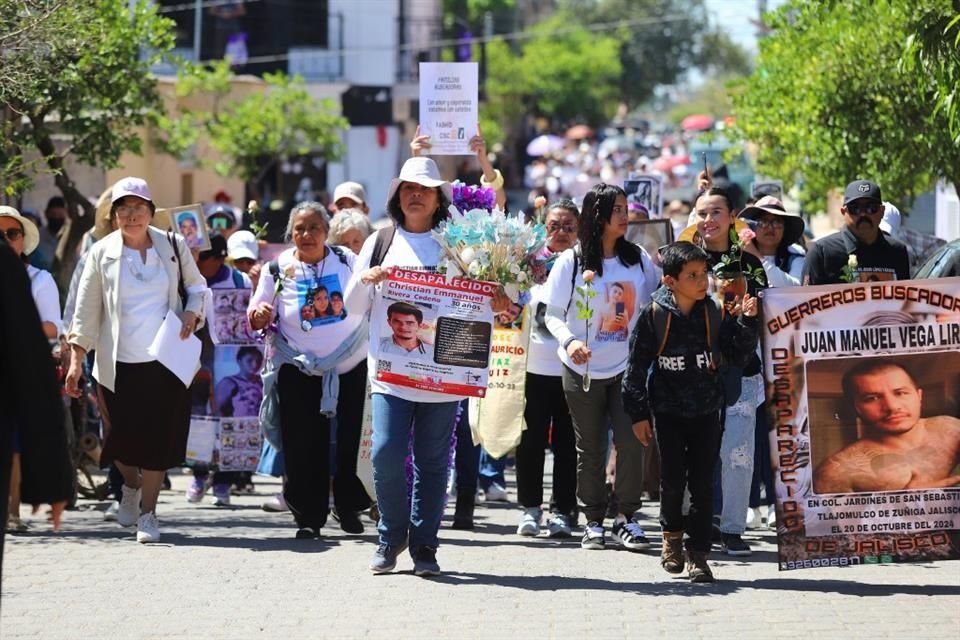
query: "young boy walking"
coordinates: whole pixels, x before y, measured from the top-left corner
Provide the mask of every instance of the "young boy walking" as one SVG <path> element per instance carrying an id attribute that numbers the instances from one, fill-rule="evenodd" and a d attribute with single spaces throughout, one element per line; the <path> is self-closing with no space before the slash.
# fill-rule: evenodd
<path id="1" fill-rule="evenodd" d="M 722 364 L 742 366 L 755 351 L 757 343 L 757 300 L 746 293 L 727 314 L 713 298 L 708 298 L 708 254 L 690 242 L 677 242 L 662 249 L 663 284 L 641 312 L 631 338 L 630 356 L 623 384 L 623 403 L 638 438 L 649 438 L 651 412 L 661 461 L 660 520 L 663 536 L 661 563 L 666 572 L 677 574 L 684 570 L 683 538 L 686 531 L 686 568 L 691 582 L 712 582 L 714 578 L 706 559 L 711 546 L 713 474 L 719 451 L 722 430 L 721 411 L 725 404 Z M 681 509 L 686 486 L 691 492 L 691 506 L 685 523 Z"/>

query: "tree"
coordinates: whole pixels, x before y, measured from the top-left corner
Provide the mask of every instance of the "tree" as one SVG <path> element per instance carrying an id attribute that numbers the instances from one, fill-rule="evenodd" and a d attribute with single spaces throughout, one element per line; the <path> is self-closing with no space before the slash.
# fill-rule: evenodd
<path id="1" fill-rule="evenodd" d="M 239 177 L 247 182 L 258 183 L 279 161 L 299 156 L 318 155 L 329 161 L 339 159 L 343 151 L 339 132 L 349 126 L 331 99 L 318 100 L 310 95 L 302 78 L 278 73 L 264 75 L 265 89 L 237 98 L 230 98 L 233 76 L 227 61 L 219 61 L 210 66 L 184 65 L 178 74 L 176 90 L 179 99 L 204 94 L 213 97 L 212 109 L 206 110 L 188 108 L 188 101 L 178 101 L 175 107 L 158 121 L 158 143 L 162 149 L 180 158 L 192 150 L 200 165 L 215 170 L 219 175 Z M 207 149 L 215 151 L 215 155 L 207 154 Z"/>
<path id="2" fill-rule="evenodd" d="M 145 0 L 132 5 L 114 0 L 0 0 L 0 23 L 6 26 L 0 40 L 0 112 L 4 143 L 0 148 L 0 180 L 9 196 L 30 187 L 32 172 L 49 172 L 68 204 L 70 226 L 59 248 L 55 274 L 60 282 L 68 281 L 75 262 L 75 249 L 85 231 L 93 225 L 94 210 L 86 195 L 77 190 L 65 167 L 68 156 L 91 166 L 114 168 L 124 152 L 140 152 L 142 141 L 137 128 L 149 122 L 162 104 L 149 68 L 174 46 L 173 22 L 158 16 L 154 7 Z M 25 159 L 29 150 L 38 151 L 42 162 L 31 164 Z M 59 149 L 54 140 L 65 136 L 67 144 Z"/>
<path id="3" fill-rule="evenodd" d="M 903 203 L 932 186 L 937 177 L 960 180 L 960 145 L 950 139 L 947 113 L 934 107 L 935 83 L 930 77 L 908 72 L 897 64 L 905 49 L 912 17 L 918 5 L 941 4 L 932 0 L 856 0 L 808 3 L 794 0 L 767 17 L 774 33 L 761 41 L 756 69 L 733 98 L 740 136 L 757 144 L 759 172 L 791 182 L 802 174 L 804 186 L 803 201 L 823 207 L 826 192 L 857 178 L 870 178 L 880 184 L 888 200 Z"/>
<path id="4" fill-rule="evenodd" d="M 946 115 L 952 140 L 955 145 L 960 144 L 960 11 L 947 0 L 928 2 L 913 13 L 910 30 L 901 64 L 905 72 L 916 74 L 921 83 L 932 80 L 935 87 L 934 101 L 937 109 Z M 919 90 L 925 89 L 922 83 Z"/>

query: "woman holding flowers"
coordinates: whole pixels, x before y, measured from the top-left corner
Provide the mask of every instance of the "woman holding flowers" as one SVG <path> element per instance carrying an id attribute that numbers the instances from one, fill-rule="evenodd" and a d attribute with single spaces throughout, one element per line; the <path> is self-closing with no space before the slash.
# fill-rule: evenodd
<path id="1" fill-rule="evenodd" d="M 533 322 L 529 341 L 525 387 L 526 400 L 524 418 L 526 425 L 516 452 L 517 499 L 523 510 L 517 531 L 519 535 L 534 536 L 539 534 L 543 500 L 543 479 L 545 448 L 549 445 L 554 455 L 553 470 L 553 494 L 550 501 L 550 514 L 546 523 L 549 537 L 568 537 L 571 533 L 571 521 L 576 519 L 576 449 L 572 421 L 563 391 L 562 376 L 563 366 L 559 358 L 557 340 L 546 326 L 547 284 L 534 285 L 530 291 L 530 316 Z M 559 256 L 577 243 L 579 210 L 571 200 L 560 200 L 550 206 L 544 220 L 547 233 L 547 244 L 540 256 L 540 261 L 547 273 L 553 268 Z"/>
<path id="2" fill-rule="evenodd" d="M 609 425 L 612 424 L 618 459 L 616 487 L 620 510 L 614 522 L 613 533 L 624 547 L 631 550 L 643 550 L 650 545 L 633 515 L 641 506 L 641 462 L 644 446 L 650 443 L 651 432 L 634 433 L 621 401 L 621 379 L 627 363 L 627 336 L 637 322 L 637 309 L 648 302 L 659 281 L 659 273 L 648 254 L 625 239 L 628 220 L 626 195 L 620 187 L 600 183 L 584 197 L 578 232 L 580 247 L 564 251 L 551 270 L 545 287 L 546 325 L 558 342 L 563 391 L 570 410 L 579 458 L 577 468 L 577 493 L 587 521 L 581 544 L 584 549 L 603 549 L 605 545 L 604 517 L 607 507 L 605 476 Z M 631 301 L 631 308 L 622 310 L 623 317 L 628 318 L 627 332 L 603 330 L 595 309 L 609 304 L 617 296 L 616 289 L 628 292 L 622 299 Z"/>
<path id="3" fill-rule="evenodd" d="M 443 510 L 450 445 L 459 397 L 381 382 L 370 376 L 373 395 L 373 441 L 372 460 L 379 513 L 379 545 L 369 567 L 375 573 L 386 573 L 396 568 L 397 556 L 409 546 L 416 576 L 438 575 L 440 570 L 436 557 L 438 533 Z M 431 233 L 447 216 L 452 195 L 450 184 L 441 178 L 436 164 L 429 158 L 415 157 L 407 160 L 389 188 L 387 208 L 395 224 L 395 229 L 373 235 L 365 243 L 357 260 L 357 269 L 347 288 L 345 299 L 348 313 L 361 315 L 383 306 L 378 285 L 387 278 L 389 267 L 434 271 L 441 260 L 441 246 Z M 370 322 L 369 368 L 373 372 L 381 339 L 381 322 Z M 412 430 L 414 478 L 411 500 L 407 498 L 405 463 Z M 493 299 L 494 312 L 505 309 L 509 301 L 501 292 Z"/>
<path id="4" fill-rule="evenodd" d="M 727 403 L 720 453 L 720 491 L 715 491 L 714 514 L 719 516 L 722 548 L 727 555 L 742 556 L 751 555 L 750 546 L 741 538 L 745 530 L 754 462 L 756 408 L 763 400 L 761 366 L 759 355 L 754 355 L 744 369 L 721 367 L 727 392 Z M 754 254 L 742 249 L 756 237 L 743 221 L 736 220 L 736 212 L 729 192 L 723 187 L 713 186 L 704 191 L 697 200 L 693 214 L 696 223 L 680 234 L 679 240 L 692 240 L 707 251 L 712 272 L 712 285 L 720 294 L 729 311 L 735 308 L 744 290 L 756 297 L 766 285 L 763 263 Z M 728 283 L 735 283 L 733 288 L 727 288 Z"/>

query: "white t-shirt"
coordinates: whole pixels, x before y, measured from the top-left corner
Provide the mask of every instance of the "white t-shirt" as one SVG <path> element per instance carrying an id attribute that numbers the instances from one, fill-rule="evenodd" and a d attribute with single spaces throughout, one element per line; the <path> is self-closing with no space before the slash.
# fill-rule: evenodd
<path id="1" fill-rule="evenodd" d="M 148 362 L 155 359 L 146 352 L 158 332 L 169 309 L 168 293 L 169 289 L 168 275 L 155 249 L 151 247 L 146 250 L 146 263 L 141 259 L 140 250 L 123 247 L 121 256 L 119 288 L 119 310 L 120 314 L 117 362 L 134 363 Z"/>
<path id="2" fill-rule="evenodd" d="M 430 232 L 410 233 L 398 227 L 389 248 L 380 266 L 432 271 L 436 269 L 441 253 L 440 245 L 432 237 Z M 380 323 L 370 322 L 370 351 L 368 359 L 368 370 L 373 393 L 388 394 L 408 401 L 436 403 L 462 400 L 462 397 L 405 387 L 376 380 L 376 354 L 373 347 L 379 348 L 384 337 L 390 339 L 393 335 L 381 335 Z M 347 302 L 350 313 L 369 313 L 375 302 L 379 303 L 382 296 L 382 287 L 368 287 L 359 282 L 359 277 L 369 266 L 377 236 L 376 232 L 366 239 L 357 260 L 354 278 L 348 287 Z"/>
<path id="3" fill-rule="evenodd" d="M 256 291 L 251 298 L 248 309 L 255 309 L 261 302 L 271 303 L 278 312 L 280 332 L 292 347 L 301 353 L 324 357 L 335 351 L 351 336 L 362 321 L 364 315 L 351 313 L 343 305 L 345 289 L 351 277 L 356 257 L 347 249 L 342 250 L 347 265 L 330 248 L 325 259 L 315 265 L 303 263 L 295 258 L 295 248 L 284 250 L 278 257 L 279 275 L 282 279 L 283 287 L 278 297 L 274 300 L 275 282 L 265 265 Z M 350 372 L 363 360 L 367 351 L 366 343 L 362 345 L 336 367 L 339 374 Z"/>
<path id="4" fill-rule="evenodd" d="M 58 288 L 50 272 L 36 268 L 32 265 L 27 265 L 27 271 L 31 284 L 31 293 L 38 311 L 41 322 L 51 322 L 57 327 L 58 335 L 63 333 Z"/>
<path id="5" fill-rule="evenodd" d="M 597 295 L 590 300 L 590 307 L 594 312 L 588 341 L 586 321 L 577 319 L 577 301 L 581 298 L 571 288 L 571 278 L 573 273 L 574 253 L 572 249 L 566 251 L 558 258 L 545 283 L 547 305 L 565 308 L 569 305 L 566 324 L 577 340 L 586 342 L 592 353 L 588 366 L 593 379 L 606 379 L 614 377 L 626 369 L 629 352 L 628 341 L 642 306 L 647 303 L 658 282 L 657 269 L 644 251 L 642 262 L 628 268 L 617 258 L 603 259 L 603 276 L 594 277 L 592 286 Z M 564 364 L 581 375 L 586 371 L 586 366 L 574 364 L 562 345 L 558 343 L 557 353 Z M 578 257 L 578 270 L 575 286 L 582 287 L 582 257 Z"/>
<path id="6" fill-rule="evenodd" d="M 558 356 L 558 341 L 549 331 L 545 325 L 538 324 L 537 319 L 539 305 L 546 305 L 547 283 L 535 285 L 530 289 L 529 312 L 531 327 L 527 358 L 527 372 L 545 376 L 560 376 L 562 372 L 562 363 Z M 541 319 L 545 315 L 545 311 L 540 314 Z"/>

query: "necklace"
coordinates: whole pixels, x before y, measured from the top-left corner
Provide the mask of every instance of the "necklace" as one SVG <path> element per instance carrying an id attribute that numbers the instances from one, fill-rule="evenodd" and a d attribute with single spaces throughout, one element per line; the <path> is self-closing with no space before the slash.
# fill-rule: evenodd
<path id="1" fill-rule="evenodd" d="M 312 272 L 313 287 L 308 285 L 308 289 L 306 293 L 306 302 L 312 306 L 314 298 L 321 285 L 325 268 L 325 261 L 327 257 L 327 250 L 324 246 L 324 255 L 320 261 L 320 267 L 319 276 L 317 273 L 317 265 L 305 263 L 300 260 L 300 268 L 305 281 L 307 280 L 306 267 L 309 267 Z M 301 321 L 301 329 L 305 332 L 310 332 L 313 328 L 312 322 L 306 318 Z"/>

